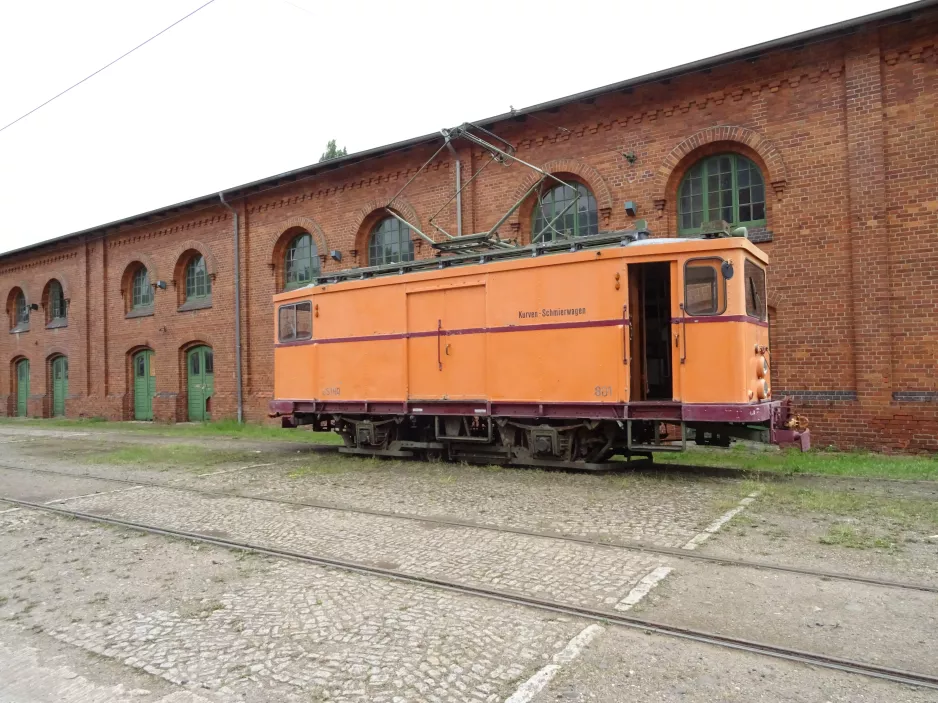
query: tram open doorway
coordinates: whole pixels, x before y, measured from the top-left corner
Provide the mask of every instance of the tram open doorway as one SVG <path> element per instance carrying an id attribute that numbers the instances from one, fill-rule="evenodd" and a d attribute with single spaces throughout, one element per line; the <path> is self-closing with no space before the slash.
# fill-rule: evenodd
<path id="1" fill-rule="evenodd" d="M 671 266 L 669 262 L 629 264 L 629 303 L 631 334 L 630 351 L 631 367 L 630 371 L 631 401 L 673 400 L 671 341 Z"/>

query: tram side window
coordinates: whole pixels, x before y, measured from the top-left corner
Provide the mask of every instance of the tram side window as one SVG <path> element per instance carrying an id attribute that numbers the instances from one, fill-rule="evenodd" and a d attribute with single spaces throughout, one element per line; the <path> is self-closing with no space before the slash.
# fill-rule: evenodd
<path id="1" fill-rule="evenodd" d="M 685 313 L 690 316 L 698 316 L 717 315 L 723 313 L 726 308 L 726 284 L 721 269 L 722 259 L 699 259 L 688 261 L 685 265 Z"/>
<path id="2" fill-rule="evenodd" d="M 278 310 L 279 342 L 288 342 L 312 339 L 312 305 L 309 301 L 300 303 L 280 306 Z"/>
<path id="3" fill-rule="evenodd" d="M 746 315 L 762 320 L 766 320 L 766 280 L 765 271 L 755 263 L 747 259 L 744 268 L 744 280 L 746 288 Z"/>

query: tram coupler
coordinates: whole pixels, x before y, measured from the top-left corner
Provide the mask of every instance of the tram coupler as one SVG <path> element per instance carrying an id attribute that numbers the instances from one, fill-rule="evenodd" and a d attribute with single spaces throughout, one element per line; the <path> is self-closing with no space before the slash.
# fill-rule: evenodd
<path id="1" fill-rule="evenodd" d="M 811 448 L 811 437 L 806 416 L 796 414 L 792 411 L 791 398 L 785 397 L 773 411 L 770 432 L 770 442 L 781 447 L 797 447 L 804 453 Z"/>

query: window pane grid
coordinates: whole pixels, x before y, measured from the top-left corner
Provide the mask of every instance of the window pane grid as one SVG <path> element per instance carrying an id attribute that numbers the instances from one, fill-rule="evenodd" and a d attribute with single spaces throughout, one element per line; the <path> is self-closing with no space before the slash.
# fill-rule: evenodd
<path id="1" fill-rule="evenodd" d="M 61 285 L 56 281 L 52 281 L 49 287 L 49 293 L 50 319 L 55 320 L 64 319 L 66 316 L 66 308 L 63 291 Z"/>
<path id="2" fill-rule="evenodd" d="M 532 228 L 532 239 L 540 235 L 538 241 L 551 242 L 556 236 L 572 237 L 589 235 L 598 233 L 598 212 L 594 196 L 584 184 L 576 184 L 576 189 L 566 185 L 558 185 L 542 193 L 535 206 Z M 577 195 L 579 196 L 575 206 L 571 206 Z M 544 231 L 552 222 L 552 226 Z"/>
<path id="3" fill-rule="evenodd" d="M 141 267 L 134 273 L 132 288 L 132 307 L 137 308 L 150 307 L 153 302 L 153 290 L 150 284 L 148 272 L 145 267 Z"/>
<path id="4" fill-rule="evenodd" d="M 192 299 L 205 298 L 211 295 L 211 282 L 208 276 L 204 256 L 200 256 L 194 257 L 187 267 L 186 272 L 186 299 Z"/>
<path id="5" fill-rule="evenodd" d="M 26 303 L 25 295 L 21 292 L 17 294 L 15 301 L 15 325 L 24 324 L 29 322 L 29 310 Z"/>
<path id="6" fill-rule="evenodd" d="M 389 216 L 377 224 L 370 235 L 368 261 L 370 266 L 414 261 L 414 246 L 411 237 L 411 230 L 395 218 Z"/>
<path id="7" fill-rule="evenodd" d="M 765 188 L 761 172 L 751 160 L 738 154 L 723 154 L 701 161 L 689 170 L 681 184 L 678 196 L 678 224 L 680 233 L 691 233 L 701 228 L 705 221 L 723 220 L 733 225 L 760 225 L 765 223 Z"/>
<path id="8" fill-rule="evenodd" d="M 285 288 L 289 290 L 308 284 L 320 274 L 318 251 L 309 233 L 304 232 L 293 239 L 285 255 Z"/>

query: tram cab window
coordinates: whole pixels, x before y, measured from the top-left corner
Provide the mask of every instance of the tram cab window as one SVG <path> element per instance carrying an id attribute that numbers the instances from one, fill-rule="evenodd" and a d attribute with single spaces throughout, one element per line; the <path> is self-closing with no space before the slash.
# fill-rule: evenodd
<path id="1" fill-rule="evenodd" d="M 755 263 L 747 259 L 744 268 L 744 278 L 746 302 L 746 312 L 748 316 L 762 320 L 766 320 L 766 278 L 765 271 Z"/>
<path id="2" fill-rule="evenodd" d="M 684 298 L 686 315 L 697 316 L 718 315 L 724 312 L 726 308 L 726 282 L 721 269 L 722 259 L 713 258 L 688 260 L 685 265 L 685 293 Z"/>
<path id="3" fill-rule="evenodd" d="M 278 312 L 279 342 L 285 342 L 298 341 L 312 339 L 312 303 L 307 301 L 299 303 L 280 306 Z"/>

